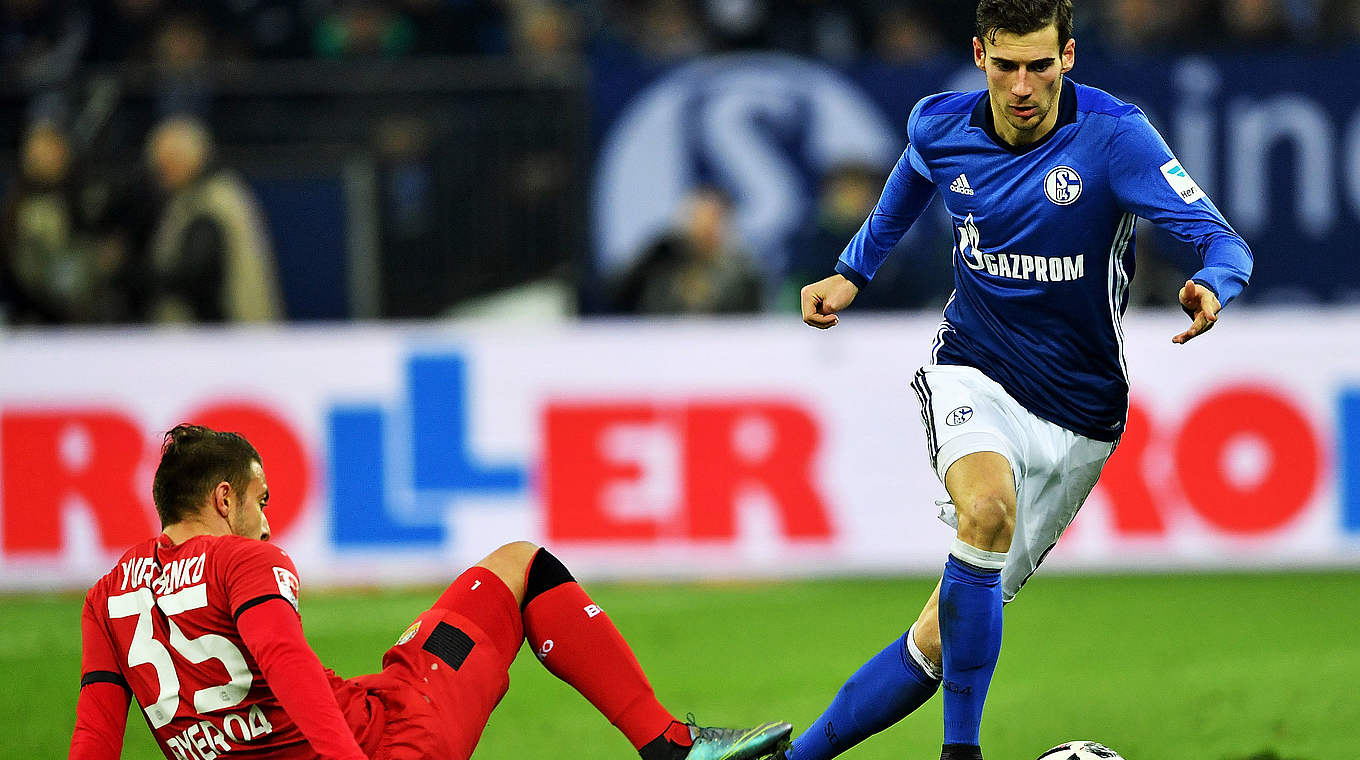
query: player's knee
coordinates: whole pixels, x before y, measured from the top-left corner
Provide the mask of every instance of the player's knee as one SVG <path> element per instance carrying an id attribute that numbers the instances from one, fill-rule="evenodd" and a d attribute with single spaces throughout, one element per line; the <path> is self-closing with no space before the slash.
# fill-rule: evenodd
<path id="1" fill-rule="evenodd" d="M 527 541 L 515 541 L 499 547 L 476 564 L 489 570 L 502 580 L 518 600 L 522 600 L 524 596 L 527 572 L 539 547 L 535 544 Z"/>
<path id="2" fill-rule="evenodd" d="M 539 547 L 534 543 L 527 541 L 514 541 L 501 546 L 490 554 L 487 559 L 495 561 L 521 573 L 527 569 Z"/>
<path id="3" fill-rule="evenodd" d="M 964 541 L 981 549 L 991 550 L 998 546 L 1008 547 L 1014 531 L 1015 517 L 1015 508 L 1014 499 L 1003 493 L 984 493 L 966 500 L 963 504 L 956 504 L 959 516 L 959 535 Z"/>

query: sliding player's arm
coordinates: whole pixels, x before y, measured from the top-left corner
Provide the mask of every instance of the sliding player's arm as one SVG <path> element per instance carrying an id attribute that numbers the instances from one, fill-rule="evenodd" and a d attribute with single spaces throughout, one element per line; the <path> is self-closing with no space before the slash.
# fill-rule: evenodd
<path id="1" fill-rule="evenodd" d="M 82 674 L 80 691 L 77 704 L 75 725 L 68 756 L 72 760 L 118 760 L 122 748 L 131 694 L 119 667 L 119 661 L 87 596 L 82 614 Z"/>
<path id="2" fill-rule="evenodd" d="M 257 662 L 271 691 L 320 757 L 342 760 L 366 760 L 340 709 L 321 663 L 306 641 L 297 611 L 281 597 L 272 597 L 239 613 L 237 626 L 243 640 Z"/>
<path id="3" fill-rule="evenodd" d="M 1175 343 L 1183 343 L 1209 330 L 1216 323 L 1219 310 L 1239 294 L 1248 282 L 1253 266 L 1253 255 L 1245 242 L 1191 178 L 1141 111 L 1124 115 L 1111 139 L 1109 154 L 1111 186 L 1123 208 L 1164 228 L 1178 239 L 1193 244 L 1203 263 L 1202 268 L 1191 276 L 1178 295 L 1182 308 L 1192 320 L 1190 328 L 1173 338 Z"/>
<path id="4" fill-rule="evenodd" d="M 295 566 L 285 552 L 267 543 L 251 541 L 242 543 L 228 564 L 223 583 L 240 637 L 255 660 L 271 692 L 317 753 L 328 760 L 366 760 L 342 713 L 321 663 L 306 641 L 298 612 L 298 584 Z"/>

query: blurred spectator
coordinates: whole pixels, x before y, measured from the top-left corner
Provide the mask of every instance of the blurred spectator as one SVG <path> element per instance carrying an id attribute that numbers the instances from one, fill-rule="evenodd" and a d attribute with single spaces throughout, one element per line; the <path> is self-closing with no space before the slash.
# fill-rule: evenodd
<path id="1" fill-rule="evenodd" d="M 275 266 L 261 215 L 248 188 L 234 172 L 214 165 L 210 135 L 200 122 L 175 117 L 158 125 L 148 140 L 148 159 L 167 200 L 151 241 L 150 264 L 152 283 L 151 319 L 158 322 L 219 321 L 264 321 L 282 319 L 283 310 Z"/>
<path id="2" fill-rule="evenodd" d="M 90 39 L 92 20 L 85 3 L 62 0 L 3 0 L 0 4 L 0 74 L 5 79 L 33 87 L 49 87 L 65 81 L 75 70 L 84 55 Z"/>
<path id="3" fill-rule="evenodd" d="M 704 19 L 721 47 L 727 49 L 739 49 L 759 47 L 762 42 L 763 33 L 768 24 L 770 11 L 768 0 L 701 0 Z"/>
<path id="4" fill-rule="evenodd" d="M 799 312 L 801 286 L 831 275 L 841 253 L 876 205 L 887 173 L 867 164 L 847 163 L 830 168 L 823 178 L 815 216 L 810 219 L 790 260 L 780 295 L 780 309 Z M 902 250 L 918 240 L 919 233 L 913 232 L 902 246 L 888 257 L 876 273 L 872 282 L 856 299 L 855 306 L 862 309 L 890 309 L 919 308 L 941 304 L 952 288 L 952 268 L 947 241 L 916 242 L 915 250 Z M 918 224 L 923 231 L 928 225 Z"/>
<path id="5" fill-rule="evenodd" d="M 223 2 L 210 3 L 210 18 L 213 28 L 223 33 L 217 44 L 228 57 L 293 58 L 305 57 L 309 50 L 307 34 L 309 30 L 306 11 L 316 3 L 293 0 L 231 0 Z"/>
<path id="6" fill-rule="evenodd" d="M 29 130 L 22 146 L 20 175 L 13 181 L 3 206 L 3 228 L 0 232 L 0 259 L 10 321 L 22 324 L 47 324 L 111 321 L 127 317 L 127 305 L 116 286 L 124 263 L 120 250 L 106 245 L 96 233 L 92 210 L 75 175 L 72 146 L 66 134 L 51 123 L 40 123 Z"/>
<path id="7" fill-rule="evenodd" d="M 770 11 L 768 29 L 764 37 L 770 47 L 834 62 L 848 63 L 859 57 L 866 48 L 870 33 L 870 22 L 860 3 L 835 2 L 831 0 L 799 0 L 795 2 L 774 3 Z"/>
<path id="8" fill-rule="evenodd" d="M 375 57 L 398 57 L 412 52 L 415 45 L 416 31 L 410 19 L 396 8 L 377 0 L 345 0 L 321 18 L 314 31 L 313 39 L 315 52 L 320 58 L 337 59 Z"/>
<path id="9" fill-rule="evenodd" d="M 878 58 L 887 63 L 903 64 L 922 60 L 941 54 L 943 42 L 939 33 L 932 23 L 918 11 L 911 8 L 894 5 L 886 8 L 879 15 L 875 24 L 877 32 L 874 44 L 874 51 Z"/>
<path id="10" fill-rule="evenodd" d="M 719 189 L 702 186 L 691 193 L 681 208 L 683 216 L 677 228 L 664 234 L 644 250 L 614 288 L 614 305 L 617 311 L 636 314 L 729 313 L 756 312 L 762 308 L 762 284 L 745 251 L 730 241 L 729 200 Z"/>
<path id="11" fill-rule="evenodd" d="M 883 180 L 883 173 L 868 165 L 853 163 L 830 168 L 823 178 L 816 208 L 791 255 L 780 294 L 780 308 L 786 310 L 800 309 L 800 290 L 804 284 L 822 279 L 831 273 L 840 254 L 875 206 Z"/>
<path id="12" fill-rule="evenodd" d="M 183 13 L 177 13 L 167 17 L 159 24 L 154 38 L 153 59 L 161 71 L 170 75 L 180 75 L 202 69 L 209 62 L 211 49 L 210 33 L 201 19 L 194 15 Z"/>
<path id="13" fill-rule="evenodd" d="M 158 75 L 158 96 L 157 111 L 159 116 L 190 115 L 205 119 L 208 115 L 211 99 L 211 80 L 207 66 L 214 57 L 211 36 L 206 24 L 197 16 L 183 13 L 169 15 L 158 27 L 153 42 L 153 59 Z"/>
<path id="14" fill-rule="evenodd" d="M 1098 41 L 1111 48 L 1122 50 L 1141 50 L 1161 48 L 1178 43 L 1179 37 L 1184 31 L 1184 21 L 1189 10 L 1185 7 L 1193 4 L 1171 4 L 1154 0 L 1109 0 L 1102 21 L 1090 26 L 1094 31 Z"/>
<path id="15" fill-rule="evenodd" d="M 570 73 L 564 65 L 579 58 L 581 45 L 579 22 L 572 10 L 555 3 L 539 0 L 520 3 L 515 6 L 513 43 L 512 50 L 521 63 L 541 73 Z"/>
<path id="16" fill-rule="evenodd" d="M 1234 44 L 1272 45 L 1286 44 L 1291 38 L 1291 32 L 1284 9 L 1279 0 L 1223 0 L 1219 11 L 1223 33 Z"/>
<path id="17" fill-rule="evenodd" d="M 1320 28 L 1325 39 L 1334 42 L 1354 41 L 1360 38 L 1360 0 L 1320 0 L 1318 14 Z"/>
<path id="18" fill-rule="evenodd" d="M 710 42 L 702 26 L 690 6 L 682 0 L 650 0 L 640 9 L 617 20 L 624 29 L 631 29 L 631 37 L 635 46 L 645 55 L 655 60 L 664 61 L 683 59 L 701 54 L 709 49 Z"/>

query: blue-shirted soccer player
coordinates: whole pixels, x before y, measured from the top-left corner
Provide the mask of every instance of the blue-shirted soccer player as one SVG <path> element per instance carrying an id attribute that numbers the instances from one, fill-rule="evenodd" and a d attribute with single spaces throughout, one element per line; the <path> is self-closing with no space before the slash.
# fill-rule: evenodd
<path id="1" fill-rule="evenodd" d="M 1092 489 L 1123 430 L 1129 401 L 1121 322 L 1134 269 L 1134 217 L 1146 218 L 1195 246 L 1205 264 L 1180 290 L 1179 301 L 1193 322 L 1172 341 L 1182 344 L 1214 327 L 1220 309 L 1244 288 L 1253 265 L 1250 250 L 1200 190 L 1138 108 L 1063 77 L 1074 65 L 1071 0 L 981 0 L 978 5 L 973 61 L 986 75 L 986 91 L 938 94 L 919 101 L 909 116 L 907 146 L 872 213 L 841 255 L 834 275 L 802 289 L 803 321 L 829 329 L 938 191 L 953 219 L 955 286 L 933 346 L 931 361 L 912 382 L 921 405 L 930 459 L 952 500 L 940 516 L 958 529 L 936 591 L 910 630 L 850 676 L 829 707 L 787 750 L 787 760 L 827 760 L 911 713 L 944 685 L 943 760 L 980 759 L 979 730 L 983 705 L 1000 650 L 1003 603 L 1010 601 L 1057 541 Z"/>

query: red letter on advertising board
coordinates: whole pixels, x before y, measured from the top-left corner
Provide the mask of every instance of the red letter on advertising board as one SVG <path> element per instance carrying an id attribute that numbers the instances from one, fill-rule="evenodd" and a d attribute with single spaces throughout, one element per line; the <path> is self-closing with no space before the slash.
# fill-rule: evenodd
<path id="1" fill-rule="evenodd" d="M 11 412 L 0 415 L 0 438 L 3 442 L 3 517 L 5 553 L 61 551 L 63 508 L 69 497 L 80 496 L 93 516 L 100 544 L 106 549 L 119 551 L 156 533 L 148 506 L 150 488 L 137 479 L 145 445 L 141 432 L 130 419 L 113 411 L 87 411 L 83 412 L 19 413 Z"/>
<path id="2" fill-rule="evenodd" d="M 1144 454 L 1152 438 L 1151 420 L 1143 408 L 1135 403 L 1131 403 L 1126 427 L 1116 450 L 1104 467 L 1098 484 L 1109 501 L 1114 526 L 1119 534 L 1141 536 L 1157 536 L 1165 534 L 1165 525 L 1144 474 Z"/>
<path id="3" fill-rule="evenodd" d="M 1271 390 L 1251 388 L 1231 388 L 1203 400 L 1187 419 L 1176 437 L 1176 465 L 1184 493 L 1194 510 L 1216 527 L 1230 533 L 1251 534 L 1267 532 L 1284 525 L 1304 508 L 1314 495 L 1320 464 L 1319 446 L 1309 422 L 1291 403 Z M 1263 476 L 1246 486 L 1233 481 L 1224 457 L 1227 447 L 1244 438 L 1257 442 L 1269 453 Z"/>
<path id="4" fill-rule="evenodd" d="M 826 506 L 813 482 L 813 460 L 821 445 L 817 424 L 805 411 L 788 404 L 761 402 L 693 405 L 686 412 L 684 477 L 689 536 L 698 539 L 732 539 L 736 533 L 735 510 L 741 490 L 755 488 L 765 491 L 782 520 L 785 536 L 802 539 L 828 539 L 831 533 Z"/>
<path id="5" fill-rule="evenodd" d="M 658 535 L 658 522 L 652 517 L 622 517 L 607 508 L 607 492 L 621 484 L 640 481 L 644 473 L 641 465 L 634 461 L 616 461 L 607 456 L 605 434 L 620 427 L 656 424 L 658 413 L 652 406 L 641 404 L 574 404 L 568 405 L 549 405 L 545 413 L 543 492 L 547 516 L 547 533 L 553 540 L 600 541 L 654 540 Z"/>

